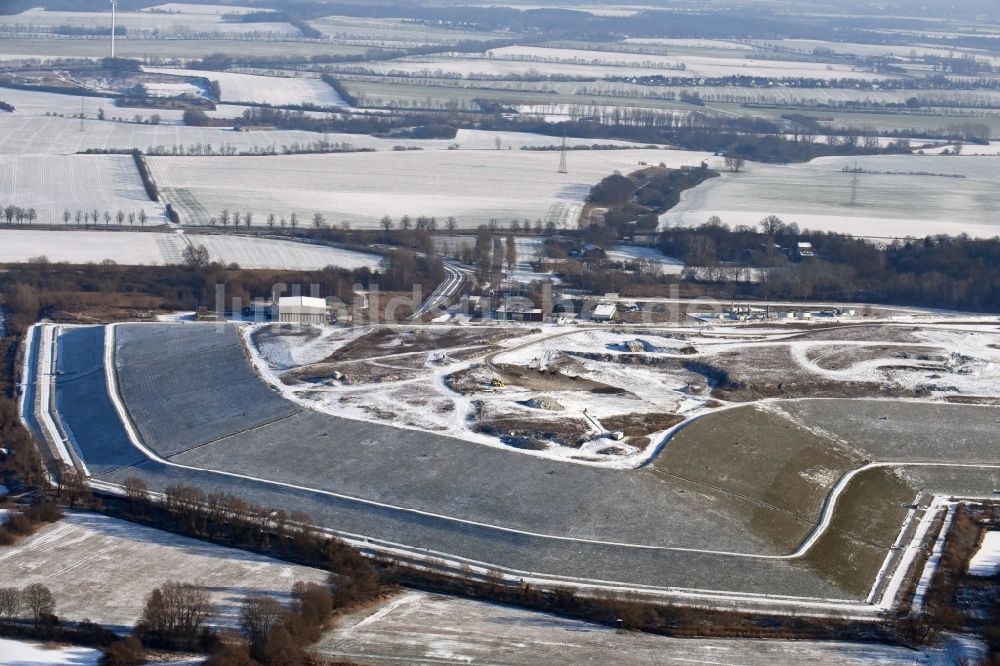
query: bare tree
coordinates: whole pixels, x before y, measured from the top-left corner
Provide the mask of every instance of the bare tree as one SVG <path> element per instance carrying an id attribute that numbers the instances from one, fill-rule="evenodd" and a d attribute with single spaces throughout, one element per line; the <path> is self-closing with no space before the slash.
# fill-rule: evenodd
<path id="1" fill-rule="evenodd" d="M 67 227 L 72 216 L 69 210 L 67 208 L 63 213 L 63 217 L 64 223 Z"/>
<path id="2" fill-rule="evenodd" d="M 145 607 L 140 621 L 143 629 L 156 636 L 192 640 L 196 638 L 204 625 L 215 612 L 207 591 L 189 584 L 168 581 L 162 587 L 156 588 L 147 596 Z"/>
<path id="3" fill-rule="evenodd" d="M 145 210 L 146 209 L 141 209 L 139 213 L 139 217 L 140 225 L 144 226 L 148 218 L 148 216 Z"/>
<path id="4" fill-rule="evenodd" d="M 276 216 L 273 212 L 268 214 L 267 223 L 267 225 L 271 228 L 275 227 L 276 220 Z"/>
<path id="5" fill-rule="evenodd" d="M 324 226 L 324 216 L 319 212 L 314 213 L 312 220 L 313 227 L 318 230 Z"/>
<path id="6" fill-rule="evenodd" d="M 62 500 L 68 504 L 71 508 L 84 503 L 93 498 L 86 476 L 74 465 L 61 465 L 59 471 L 57 489 Z"/>
<path id="7" fill-rule="evenodd" d="M 291 227 L 293 230 L 297 228 L 298 224 L 298 220 L 297 213 L 293 212 L 290 217 L 290 219 L 289 223 Z"/>
<path id="8" fill-rule="evenodd" d="M 496 232 L 499 227 L 499 220 L 495 218 L 491 218 L 488 222 L 487 228 L 491 234 Z"/>
<path id="9" fill-rule="evenodd" d="M 30 611 L 33 624 L 36 628 L 43 616 L 52 614 L 55 608 L 55 601 L 50 589 L 39 583 L 35 583 L 25 588 L 20 594 L 22 605 Z"/>
<path id="10" fill-rule="evenodd" d="M 210 261 L 210 254 L 205 245 L 189 245 L 185 247 L 182 255 L 185 263 L 189 268 L 197 269 L 208 265 Z"/>
<path id="11" fill-rule="evenodd" d="M 278 625 L 286 615 L 286 611 L 276 599 L 263 595 L 252 595 L 245 597 L 241 605 L 240 616 L 240 626 L 243 633 L 251 645 L 260 645 L 266 640 L 272 629 Z"/>
<path id="12" fill-rule="evenodd" d="M 254 215 L 252 211 L 248 211 L 244 216 L 244 223 L 247 228 L 251 227 L 253 221 Z"/>
<path id="13" fill-rule="evenodd" d="M 503 143 L 502 137 L 498 135 L 494 138 L 494 143 L 497 150 L 501 150 Z"/>
<path id="14" fill-rule="evenodd" d="M 286 217 L 282 216 L 279 223 L 281 228 L 283 229 L 285 228 L 287 223 L 285 218 Z"/>
<path id="15" fill-rule="evenodd" d="M 760 220 L 759 225 L 762 233 L 766 234 L 770 238 L 772 238 L 783 231 L 785 227 L 785 225 L 781 219 L 774 215 L 770 215 Z"/>
<path id="16" fill-rule="evenodd" d="M 383 229 L 387 232 L 391 231 L 394 226 L 394 224 L 392 219 L 389 215 L 385 215 L 381 218 L 380 223 Z"/>
<path id="17" fill-rule="evenodd" d="M 408 215 L 404 215 L 400 220 L 400 228 L 404 230 L 409 230 L 411 226 L 411 219 Z"/>
<path id="18" fill-rule="evenodd" d="M 118 209 L 115 215 L 118 226 L 122 226 L 125 218 L 125 212 L 120 209 Z"/>
<path id="19" fill-rule="evenodd" d="M 136 219 L 136 215 L 134 211 L 130 211 L 128 214 L 128 219 L 130 226 L 130 227 L 134 227 L 135 219 Z"/>
<path id="20" fill-rule="evenodd" d="M 77 209 L 75 215 L 75 220 L 77 225 L 80 225 L 83 217 L 84 216 L 83 212 L 79 209 Z"/>
<path id="21" fill-rule="evenodd" d="M 27 209 L 26 214 L 28 221 L 29 225 L 33 223 L 36 218 L 37 220 L 37 212 L 35 208 L 32 207 Z M 956 144 L 956 150 L 960 150 L 960 144 Z"/>
<path id="22" fill-rule="evenodd" d="M 513 234 L 507 236 L 506 240 L 505 255 L 505 261 L 507 265 L 508 272 L 512 270 L 513 266 L 517 263 L 517 256 L 516 241 Z"/>
<path id="23" fill-rule="evenodd" d="M 224 228 L 228 226 L 230 219 L 230 213 L 228 209 L 223 209 L 219 217 L 220 222 L 223 227 Z"/>
<path id="24" fill-rule="evenodd" d="M 457 227 L 457 221 L 455 217 L 449 216 L 446 221 L 446 226 L 449 233 L 453 235 Z"/>
<path id="25" fill-rule="evenodd" d="M 21 593 L 17 588 L 9 587 L 4 588 L 0 588 L 0 622 L 7 623 L 16 618 L 21 609 L 22 602 Z"/>
<path id="26" fill-rule="evenodd" d="M 147 484 L 141 479 L 137 477 L 129 477 L 123 481 L 122 486 L 131 509 L 135 511 L 145 506 L 149 498 Z"/>
<path id="27" fill-rule="evenodd" d="M 95 226 L 98 224 L 99 220 L 99 212 L 96 208 L 92 211 L 91 216 L 91 218 Z"/>
<path id="28" fill-rule="evenodd" d="M 745 160 L 741 157 L 735 156 L 726 156 L 724 162 L 726 169 L 733 173 L 739 173 L 743 168 L 745 164 Z"/>

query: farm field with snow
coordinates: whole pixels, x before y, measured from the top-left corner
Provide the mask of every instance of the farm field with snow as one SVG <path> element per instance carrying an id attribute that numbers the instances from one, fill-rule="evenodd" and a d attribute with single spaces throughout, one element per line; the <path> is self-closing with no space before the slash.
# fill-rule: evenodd
<path id="1" fill-rule="evenodd" d="M 591 186 L 616 170 L 638 170 L 639 162 L 696 165 L 709 156 L 703 153 L 637 149 L 606 151 L 578 151 L 569 156 L 569 174 L 558 174 L 559 153 L 512 150 L 453 151 L 441 152 L 418 151 L 264 157 L 155 157 L 148 160 L 163 194 L 180 212 L 183 223 L 205 224 L 224 209 L 251 209 L 260 217 L 271 212 L 287 217 L 295 211 L 305 225 L 314 211 L 323 213 L 328 223 L 348 222 L 357 226 L 373 228 L 386 213 L 397 220 L 404 215 L 415 216 L 456 217 L 461 227 L 475 227 L 493 218 L 553 221 L 559 227 L 574 227 Z"/>
<path id="2" fill-rule="evenodd" d="M 395 18 L 371 18 L 348 16 L 328 16 L 311 21 L 310 25 L 338 44 L 358 45 L 368 47 L 406 48 L 416 46 L 450 44 L 466 40 L 477 41 L 509 37 L 511 33 L 493 32 L 486 30 L 471 30 L 451 29 L 446 26 Z"/>
<path id="3" fill-rule="evenodd" d="M 870 156 L 854 158 L 820 158 L 806 164 L 784 165 L 748 164 L 745 172 L 713 179 L 683 193 L 679 204 L 660 218 L 663 225 L 699 225 L 715 214 L 731 226 L 742 224 L 756 225 L 763 217 L 773 214 L 804 229 L 832 231 L 860 236 L 886 238 L 965 233 L 975 237 L 992 237 L 1000 233 L 1000 226 L 982 211 L 1000 208 L 1000 193 L 994 185 L 1000 177 L 1000 162 L 993 157 Z M 856 166 L 868 173 L 860 173 L 856 206 L 850 206 L 852 174 L 842 171 Z"/>
<path id="4" fill-rule="evenodd" d="M 99 263 L 107 260 L 124 265 L 165 265 L 183 263 L 184 238 L 176 233 L 82 230 L 59 231 L 0 228 L 0 263 L 21 263 L 44 258 L 50 262 Z M 210 260 L 227 265 L 234 263 L 249 269 L 285 269 L 318 270 L 330 265 L 350 269 L 366 267 L 376 271 L 382 259 L 377 255 L 291 241 L 246 237 L 235 235 L 192 235 L 187 238 L 192 244 L 203 245 L 209 250 Z"/>
<path id="5" fill-rule="evenodd" d="M 189 235 L 189 239 L 193 245 L 204 245 L 209 251 L 212 260 L 225 264 L 234 263 L 245 269 L 278 269 L 321 270 L 329 265 L 351 270 L 365 268 L 375 271 L 381 267 L 381 259 L 378 255 L 319 245 L 265 238 L 246 237 L 237 235 Z"/>
<path id="6" fill-rule="evenodd" d="M 396 145 L 426 150 L 473 149 L 495 150 L 498 136 L 504 149 L 557 147 L 562 138 L 537 134 L 513 132 L 492 132 L 468 129 L 459 129 L 454 139 L 382 138 L 364 134 L 320 133 L 295 130 L 281 130 L 238 132 L 229 127 L 203 127 L 182 125 L 180 111 L 152 109 L 122 109 L 115 107 L 111 99 L 28 91 L 0 89 L 0 99 L 14 105 L 15 113 L 0 113 L 0 154 L 72 154 L 90 149 L 138 149 L 149 152 L 172 150 L 175 146 L 183 152 L 198 148 L 207 153 L 231 149 L 237 152 L 268 151 L 282 152 L 285 147 L 307 146 L 323 139 L 349 148 L 391 151 Z M 641 144 L 615 140 L 567 138 L 568 147 L 597 145 L 641 148 Z M 136 114 L 146 121 L 155 113 L 161 117 L 161 124 L 156 125 L 95 119 L 102 109 L 108 118 L 120 116 L 131 121 Z M 239 119 L 245 108 L 237 105 L 219 105 L 209 116 Z M 82 99 L 87 119 L 82 122 L 73 116 L 80 113 Z"/>
<path id="7" fill-rule="evenodd" d="M 141 615 L 146 596 L 153 588 L 172 580 L 206 587 L 217 610 L 210 622 L 217 627 L 235 629 L 238 625 L 240 603 L 245 595 L 255 593 L 268 594 L 288 604 L 292 585 L 299 580 L 323 584 L 328 572 L 283 562 L 240 550 L 227 548 L 96 514 L 71 512 L 62 520 L 46 527 L 15 545 L 0 548 L 0 587 L 22 587 L 40 582 L 50 588 L 56 600 L 56 614 L 64 620 L 77 621 L 88 619 L 119 631 L 129 631 Z"/>
<path id="8" fill-rule="evenodd" d="M 278 22 L 244 23 L 223 21 L 219 14 L 178 12 L 164 13 L 118 11 L 117 24 L 125 27 L 129 35 L 164 38 L 189 38 L 198 36 L 265 37 L 300 36 L 301 32 L 291 24 Z M 83 12 L 31 9 L 21 13 L 0 17 L 0 30 L 12 33 L 21 32 L 29 34 L 43 33 L 48 29 L 66 26 L 81 28 L 103 28 L 111 25 L 111 12 Z"/>
<path id="9" fill-rule="evenodd" d="M 842 664 L 846 666 L 935 664 L 943 666 L 964 653 L 975 660 L 984 648 L 976 642 L 949 641 L 940 647 L 915 651 L 908 647 L 838 641 L 726 639 L 701 638 L 687 639 L 621 631 L 604 626 L 513 607 L 416 591 L 408 591 L 373 608 L 347 614 L 321 640 L 314 650 L 325 658 L 362 661 L 373 666 L 386 666 L 404 661 L 468 663 L 515 663 L 530 666 L 545 666 L 555 663 L 624 663 L 651 666 L 655 664 L 741 664 L 745 666 L 800 666 L 804 664 Z"/>
<path id="10" fill-rule="evenodd" d="M 364 70 L 384 74 L 396 72 L 413 75 L 422 73 L 467 76 L 471 75 L 497 77 L 534 73 L 539 74 L 604 78 L 609 77 L 639 77 L 660 74 L 683 73 L 690 76 L 718 77 L 734 75 L 784 77 L 840 78 L 866 80 L 879 79 L 878 74 L 843 65 L 743 58 L 735 51 L 731 57 L 697 55 L 680 57 L 525 46 L 513 46 L 489 51 L 485 57 L 441 56 L 417 56 L 380 63 L 365 63 Z M 345 71 L 354 71 L 348 66 Z"/>
<path id="11" fill-rule="evenodd" d="M 219 36 L 219 38 L 165 39 L 131 37 L 117 41 L 116 49 L 125 57 L 141 59 L 200 58 L 216 53 L 242 53 L 247 42 Z M 101 58 L 107 56 L 107 43 L 101 40 L 85 39 L 64 39 L 31 35 L 4 40 L 0 49 L 0 61 L 11 61 L 29 58 L 47 60 L 62 58 Z M 254 53 L 262 56 L 358 55 L 366 51 L 366 47 L 294 40 L 295 35 L 289 34 L 287 38 L 281 39 L 253 40 Z"/>
<path id="12" fill-rule="evenodd" d="M 310 104 L 322 107 L 343 107 L 348 105 L 331 86 L 318 78 L 292 77 L 278 77 L 226 72 L 208 72 L 197 70 L 147 67 L 145 72 L 207 78 L 219 82 L 221 90 L 221 102 L 251 102 L 274 105 L 301 105 Z"/>
<path id="13" fill-rule="evenodd" d="M 109 212 L 113 219 L 118 211 L 137 215 L 144 210 L 149 218 L 147 224 L 161 224 L 165 222 L 163 206 L 148 199 L 133 158 L 129 155 L 40 155 L 6 156 L 0 155 L 0 201 L 26 209 L 33 208 L 37 211 L 37 223 L 64 225 L 63 214 L 67 209 L 75 219 L 77 210 L 91 214 L 96 210 L 100 217 L 99 224 L 105 224 L 104 213 Z M 2 137 L 1 144 L 9 137 Z"/>

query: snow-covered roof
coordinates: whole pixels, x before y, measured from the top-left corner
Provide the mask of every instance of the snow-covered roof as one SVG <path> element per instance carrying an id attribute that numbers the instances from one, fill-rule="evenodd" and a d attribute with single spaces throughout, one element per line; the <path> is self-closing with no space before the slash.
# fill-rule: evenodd
<path id="1" fill-rule="evenodd" d="M 617 307 L 615 304 L 599 304 L 593 309 L 593 317 L 611 317 L 615 314 Z"/>
<path id="2" fill-rule="evenodd" d="M 327 306 L 325 299 L 312 297 L 298 296 L 292 296 L 288 297 L 279 297 L 278 304 L 279 309 L 310 308 L 319 308 L 325 310 Z"/>

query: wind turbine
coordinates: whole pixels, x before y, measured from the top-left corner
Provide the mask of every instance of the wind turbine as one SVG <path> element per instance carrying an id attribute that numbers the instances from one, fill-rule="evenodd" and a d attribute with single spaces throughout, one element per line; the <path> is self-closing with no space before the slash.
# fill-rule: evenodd
<path id="1" fill-rule="evenodd" d="M 111 58 L 114 59 L 115 57 L 115 40 L 116 16 L 117 0 L 110 0 L 112 8 L 111 42 Z"/>

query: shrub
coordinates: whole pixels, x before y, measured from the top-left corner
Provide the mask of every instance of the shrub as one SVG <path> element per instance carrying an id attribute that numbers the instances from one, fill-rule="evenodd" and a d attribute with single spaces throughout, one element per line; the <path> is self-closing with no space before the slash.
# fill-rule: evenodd
<path id="1" fill-rule="evenodd" d="M 14 513 L 9 515 L 4 527 L 11 534 L 19 536 L 26 536 L 32 534 L 36 528 L 35 523 L 25 515 L 21 513 Z"/>
<path id="2" fill-rule="evenodd" d="M 25 515 L 33 521 L 38 522 L 52 523 L 62 519 L 64 515 L 60 507 L 54 503 L 50 502 L 45 502 L 31 506 L 25 511 Z"/>
<path id="3" fill-rule="evenodd" d="M 145 650 L 140 640 L 134 636 L 130 636 L 122 640 L 116 641 L 107 647 L 104 652 L 99 663 L 103 666 L 136 666 L 146 663 L 146 657 Z"/>

